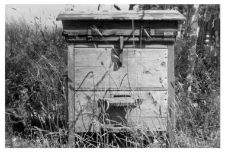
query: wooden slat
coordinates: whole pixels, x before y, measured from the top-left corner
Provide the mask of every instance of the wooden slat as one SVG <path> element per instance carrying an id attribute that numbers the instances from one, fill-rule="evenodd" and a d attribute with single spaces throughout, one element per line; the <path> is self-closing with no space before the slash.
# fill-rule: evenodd
<path id="1" fill-rule="evenodd" d="M 111 44 L 106 44 L 92 43 L 82 42 L 84 43 L 81 43 L 75 44 L 75 48 L 96 48 L 94 47 L 99 48 L 110 48 L 114 47 L 114 42 L 113 44 L 109 43 Z"/>
<path id="2" fill-rule="evenodd" d="M 65 31 L 82 30 L 86 29 L 87 31 L 89 28 L 89 32 L 92 33 L 91 27 L 93 28 L 97 27 L 100 31 L 103 30 L 124 30 L 122 29 L 129 30 L 133 30 L 133 29 L 137 30 L 142 26 L 145 28 L 155 29 L 159 30 L 161 29 L 165 30 L 169 29 L 173 30 L 177 30 L 178 26 L 178 25 L 177 21 L 152 21 L 144 20 L 146 21 L 140 20 L 136 20 L 132 22 L 133 21 L 123 20 L 110 21 L 106 20 L 79 20 L 81 21 L 65 20 L 67 21 L 63 21 L 63 30 Z M 131 25 L 134 24 L 134 26 Z"/>
<path id="3" fill-rule="evenodd" d="M 77 48 L 96 48 L 94 47 L 99 48 L 119 48 L 119 46 L 118 42 L 110 43 L 106 44 L 98 43 L 88 43 L 82 42 L 84 43 L 78 43 L 74 45 L 76 49 Z M 142 45 L 143 48 L 148 49 L 167 49 L 167 44 L 147 44 L 143 42 Z M 133 43 L 127 43 L 129 42 L 125 43 L 123 48 L 140 48 L 139 41 L 138 43 L 136 42 L 134 46 Z"/>
<path id="4" fill-rule="evenodd" d="M 75 75 L 74 68 L 74 45 L 72 44 L 68 44 L 68 102 L 66 106 L 66 120 L 68 124 L 67 126 L 69 131 L 69 135 L 68 139 L 69 143 L 67 144 L 72 145 L 73 145 L 75 141 L 74 135 L 73 135 L 75 131 L 74 128 L 75 128 L 74 123 L 74 112 L 75 104 L 74 91 L 70 89 L 73 88 L 74 88 L 74 73 Z"/>
<path id="5" fill-rule="evenodd" d="M 100 30 L 100 31 L 103 36 L 116 36 L 116 35 L 118 36 L 123 35 L 121 36 L 126 35 L 137 35 L 135 36 L 139 35 L 139 29 L 131 30 L 133 29 L 103 29 L 105 30 Z M 85 36 L 90 35 L 95 36 L 99 36 L 99 33 L 96 32 L 92 30 L 91 29 L 90 27 L 86 29 L 84 28 L 80 29 L 68 30 L 64 30 L 64 33 L 70 33 L 74 35 L 80 36 L 84 35 Z M 92 31 L 89 35 L 88 30 L 91 30 Z"/>
<path id="6" fill-rule="evenodd" d="M 122 92 L 125 91 L 133 91 L 131 90 L 136 91 L 167 91 L 168 89 L 169 88 L 155 87 L 134 87 L 130 88 L 131 87 L 127 88 L 120 89 L 112 88 L 97 88 L 93 89 L 92 87 L 92 89 L 84 88 L 80 88 L 75 91 L 79 91 L 77 90 L 82 91 L 89 91 L 87 90 L 95 91 L 104 92 L 105 90 L 116 91 Z"/>
<path id="7" fill-rule="evenodd" d="M 87 37 L 85 36 L 82 36 L 78 37 L 66 37 L 66 41 L 68 42 L 72 42 L 81 43 L 89 41 L 89 42 L 94 43 L 92 42 L 97 43 L 95 42 L 100 43 L 109 43 L 114 42 L 119 40 L 119 37 L 104 37 L 104 38 L 100 36 L 96 36 L 91 38 L 91 40 L 87 40 Z M 142 39 L 143 42 L 148 43 L 154 43 L 158 42 L 162 43 L 171 42 L 175 42 L 175 37 L 171 37 L 169 36 L 167 37 L 157 37 L 146 39 Z M 125 43 L 136 42 L 140 42 L 140 38 L 138 37 L 127 36 L 125 37 L 124 35 L 124 41 Z M 142 47 L 143 49 L 143 46 Z"/>
<path id="8" fill-rule="evenodd" d="M 147 124 L 149 128 L 153 130 L 158 128 L 162 125 L 160 121 L 162 121 L 163 119 L 163 124 L 165 124 L 164 119 L 166 119 L 167 113 L 167 100 L 168 96 L 167 91 L 134 91 L 132 92 L 124 91 L 124 93 L 120 93 L 120 95 L 125 94 L 130 94 L 132 98 L 136 99 L 140 98 L 144 101 L 143 102 L 140 106 L 136 108 L 131 110 L 126 116 L 126 119 L 128 119 L 128 123 L 132 123 L 137 121 L 138 123 L 134 125 L 143 124 L 141 125 Z M 100 109 L 97 108 L 97 103 L 98 99 L 101 99 L 111 97 L 116 94 L 118 94 L 119 93 L 114 91 L 106 92 L 83 91 L 78 91 L 75 95 L 75 106 L 76 104 L 75 112 L 75 118 L 76 122 L 75 129 L 76 127 L 76 132 L 97 131 L 99 129 L 98 126 L 98 121 L 95 117 L 100 113 Z M 112 112 L 109 112 L 110 116 L 117 116 L 120 114 L 115 114 L 118 112 L 115 107 L 114 109 L 116 110 L 109 110 Z M 91 122 L 95 127 L 89 130 Z M 158 130 L 161 130 L 166 129 L 161 127 L 162 128 Z M 154 123 L 150 122 L 154 119 Z M 159 122 L 155 121 L 159 119 L 160 120 Z M 116 120 L 120 120 L 118 119 L 113 119 Z M 155 125 L 156 127 L 152 126 Z"/>
<path id="9" fill-rule="evenodd" d="M 100 58 L 98 54 L 93 54 L 95 49 L 76 49 L 74 50 L 80 53 L 77 53 L 75 58 L 77 58 L 76 62 L 75 73 L 75 88 L 78 88 L 83 81 L 81 89 L 92 89 L 102 80 L 102 82 L 98 87 L 98 89 L 130 89 L 139 87 L 140 88 L 152 87 L 159 88 L 167 88 L 167 49 L 124 49 L 122 55 L 122 67 L 115 71 L 113 70 L 113 66 L 110 68 L 108 68 L 110 63 L 108 59 L 111 59 L 110 53 L 104 54 L 105 60 L 103 58 L 97 62 L 96 58 Z M 89 72 L 93 72 L 93 75 L 91 75 L 84 80 L 85 77 Z M 85 65 L 85 67 L 81 67 L 81 65 Z M 90 56 L 92 55 L 95 57 Z M 79 62 L 78 64 L 77 59 Z M 98 66 L 91 66 L 96 65 Z"/>
<path id="10" fill-rule="evenodd" d="M 97 11 L 93 12 L 73 12 L 75 11 L 61 13 L 58 15 L 57 20 L 185 20 L 185 17 L 177 11 L 173 10 L 145 10 L 143 11 L 138 11 L 140 12 L 134 11 L 118 11 L 112 12 L 114 11 L 106 12 Z"/>
<path id="11" fill-rule="evenodd" d="M 140 29 L 126 29 L 128 28 L 123 29 L 119 29 L 113 28 L 115 29 L 100 29 L 101 35 L 106 36 L 121 36 L 130 35 L 139 36 L 140 34 Z M 86 27 L 88 28 L 83 27 L 82 29 L 65 30 L 64 29 L 64 34 L 68 34 L 67 33 L 71 35 L 80 36 L 84 35 L 85 36 L 90 35 L 95 36 L 99 36 L 99 33 L 98 33 L 91 29 L 91 27 Z M 163 36 L 164 34 L 164 32 L 177 32 L 177 30 L 175 29 L 153 29 L 154 31 L 154 35 L 159 35 Z M 89 33 L 89 30 L 93 32 Z M 149 31 L 147 32 L 151 35 Z"/>
<path id="12" fill-rule="evenodd" d="M 121 107 L 125 106 L 134 105 L 135 104 L 135 100 L 130 97 L 114 97 L 110 98 L 103 98 L 108 101 L 109 105 L 114 106 Z"/>
<path id="13" fill-rule="evenodd" d="M 76 102 L 81 101 L 81 103 L 89 101 L 97 102 L 98 99 L 108 98 L 112 98 L 116 95 L 124 95 L 130 94 L 131 98 L 137 99 L 139 98 L 153 102 L 153 98 L 154 100 L 154 104 L 163 104 L 163 107 L 167 107 L 167 103 L 165 102 L 167 99 L 167 91 L 122 91 L 107 91 L 103 92 L 93 91 L 77 91 L 74 96 L 75 96 L 76 100 Z"/>
<path id="14" fill-rule="evenodd" d="M 168 56 L 168 96 L 168 115 L 168 127 L 167 129 L 169 133 L 169 138 L 170 146 L 173 147 L 175 143 L 174 137 L 176 120 L 175 117 L 176 117 L 175 100 L 175 92 L 174 87 L 175 83 L 174 72 L 174 45 L 172 44 L 168 44 L 169 53 Z"/>

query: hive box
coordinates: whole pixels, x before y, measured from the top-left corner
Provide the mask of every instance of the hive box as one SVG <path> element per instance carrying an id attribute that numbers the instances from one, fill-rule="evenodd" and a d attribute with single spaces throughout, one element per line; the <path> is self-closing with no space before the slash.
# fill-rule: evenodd
<path id="1" fill-rule="evenodd" d="M 186 19 L 178 11 L 164 10 L 151 10 L 149 11 L 134 11 L 124 12 L 120 11 L 114 12 L 68 12 L 59 14 L 56 20 L 61 20 L 63 25 L 63 34 L 68 44 L 68 98 L 67 113 L 70 132 L 71 136 L 75 132 L 97 132 L 102 128 L 109 131 L 121 131 L 128 129 L 141 129 L 145 131 L 172 131 L 175 124 L 174 65 L 174 44 L 178 30 L 178 21 Z"/>

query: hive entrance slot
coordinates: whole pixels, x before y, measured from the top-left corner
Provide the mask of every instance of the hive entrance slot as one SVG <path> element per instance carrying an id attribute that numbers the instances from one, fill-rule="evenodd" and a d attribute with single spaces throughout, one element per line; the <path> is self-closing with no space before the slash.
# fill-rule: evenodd
<path id="1" fill-rule="evenodd" d="M 112 96 L 116 98 L 117 97 L 131 97 L 131 95 L 125 94 L 120 94 Z"/>

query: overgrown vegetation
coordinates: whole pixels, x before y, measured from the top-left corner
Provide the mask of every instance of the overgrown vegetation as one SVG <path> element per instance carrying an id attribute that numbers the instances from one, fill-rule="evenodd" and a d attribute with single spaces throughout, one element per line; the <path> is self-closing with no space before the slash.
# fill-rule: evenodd
<path id="1" fill-rule="evenodd" d="M 67 77 L 67 47 L 63 37 L 61 35 L 62 29 L 57 27 L 53 20 L 54 27 L 50 27 L 42 26 L 38 17 L 31 24 L 22 19 L 17 21 L 12 19 L 6 21 L 5 50 L 6 56 L 5 95 L 6 95 L 5 104 L 6 121 L 5 125 L 7 136 L 10 135 L 13 147 L 68 147 L 66 140 L 67 132 L 65 120 L 66 87 Z M 190 47 L 195 39 L 188 35 L 188 25 L 184 31 L 184 36 L 178 39 L 175 48 L 175 72 L 176 80 L 175 85 L 177 108 L 177 120 L 175 138 L 175 147 L 220 147 L 220 45 L 218 39 L 219 29 L 212 31 L 213 27 L 209 28 L 214 17 L 219 14 L 219 10 L 216 5 L 201 5 L 199 14 L 204 16 L 199 19 L 200 33 L 197 44 L 196 55 L 191 54 Z M 77 141 L 74 147 L 128 147 L 166 147 L 166 135 L 153 133 L 156 138 L 150 138 L 144 133 L 132 130 L 133 134 L 128 137 L 124 136 L 120 138 L 115 134 L 111 134 L 107 132 L 101 134 L 100 144 L 95 145 L 90 139 L 95 135 L 90 135 L 85 139 L 77 134 Z M 187 15 L 187 8 L 193 6 L 177 5 L 170 8 L 177 7 L 180 12 Z M 143 5 L 140 9 L 168 9 L 155 6 Z M 210 43 L 204 44 L 205 35 L 210 32 Z M 107 141 L 109 136 L 113 136 L 117 140 Z M 126 140 L 127 145 L 121 145 L 122 140 Z M 195 57 L 194 64 L 192 62 L 191 57 Z M 189 65 L 194 65 L 190 72 Z M 152 141 L 157 141 L 153 145 Z"/>
<path id="2" fill-rule="evenodd" d="M 177 116 L 177 146 L 182 145 L 193 147 L 197 146 L 201 147 L 203 146 L 216 147 L 220 147 L 220 67 L 219 48 L 214 48 L 213 53 L 210 53 L 210 48 L 206 47 L 200 46 L 197 50 L 198 57 L 196 59 L 193 74 L 192 76 L 188 75 L 187 70 L 188 63 L 187 59 L 188 49 L 186 49 L 189 44 L 182 40 L 178 40 L 176 48 L 176 80 L 176 88 Z M 180 141 L 180 137 L 189 135 L 187 137 L 183 137 Z M 206 145 L 201 145 L 203 143 Z M 187 140 L 183 139 L 187 138 Z M 195 139 L 196 141 L 192 140 Z"/>
<path id="3" fill-rule="evenodd" d="M 66 74 L 67 74 L 66 67 L 67 60 L 66 43 L 61 35 L 62 29 L 58 29 L 56 26 L 51 29 L 41 26 L 37 17 L 37 21 L 30 25 L 22 19 L 18 21 L 12 20 L 6 22 L 6 33 L 5 38 L 6 50 L 6 74 L 5 78 L 6 92 L 6 98 L 5 102 L 6 110 L 6 129 L 13 130 L 16 135 L 21 135 L 19 133 L 30 132 L 25 135 L 31 135 L 33 139 L 32 133 L 36 133 L 35 130 L 41 132 L 40 128 L 45 131 L 46 136 L 50 135 L 53 136 L 65 132 L 65 116 L 64 112 L 66 100 L 65 84 Z"/>

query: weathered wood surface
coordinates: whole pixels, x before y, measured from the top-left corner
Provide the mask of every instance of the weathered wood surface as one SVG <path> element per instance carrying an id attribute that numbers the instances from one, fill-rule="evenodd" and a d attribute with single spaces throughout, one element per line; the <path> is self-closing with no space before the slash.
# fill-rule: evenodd
<path id="1" fill-rule="evenodd" d="M 66 40 L 67 42 L 72 43 L 81 43 L 89 41 L 91 43 L 97 43 L 95 42 L 100 43 L 117 42 L 119 41 L 119 37 L 108 37 L 94 36 L 89 39 L 91 40 L 88 40 L 86 36 L 75 37 L 73 36 L 71 37 L 67 37 Z M 142 42 L 150 43 L 154 43 L 158 42 L 162 43 L 175 42 L 175 37 L 156 37 L 152 38 L 146 39 L 148 38 L 141 38 Z M 140 37 L 124 36 L 124 41 L 125 43 L 134 42 L 140 42 Z M 142 47 L 143 49 L 143 46 Z"/>
<path id="2" fill-rule="evenodd" d="M 175 126 L 175 121 L 174 78 L 174 48 L 173 44 L 176 34 L 172 36 L 168 32 L 176 32 L 178 27 L 178 21 L 186 18 L 177 11 L 158 11 L 122 12 L 85 12 L 81 13 L 75 12 L 60 13 L 56 20 L 62 20 L 64 31 L 63 33 L 67 42 L 73 43 L 73 45 L 69 44 L 68 69 L 69 80 L 68 87 L 69 91 L 68 96 L 69 136 L 69 143 L 74 142 L 74 132 L 86 132 L 99 131 L 99 127 L 117 127 L 113 121 L 119 121 L 122 125 L 126 125 L 134 129 L 140 128 L 145 130 L 158 131 L 169 131 L 170 140 L 171 146 L 174 141 L 173 130 Z M 128 97 L 135 100 L 140 98 L 142 102 L 140 105 L 127 108 L 125 113 L 123 106 L 115 107 L 118 98 L 118 102 L 126 102 L 119 98 Z M 110 121 L 103 121 L 107 119 L 101 119 L 102 114 L 101 109 L 98 105 L 98 99 L 114 100 L 110 101 L 114 105 L 106 109 L 106 113 L 110 115 Z M 151 32 L 157 35 L 150 38 Z M 118 117 L 120 116 L 127 121 L 124 122 Z M 140 31 L 143 27 L 147 32 Z M 156 29 L 155 33 L 150 29 Z M 140 37 L 140 33 L 143 33 L 143 37 Z M 122 50 L 122 54 L 116 54 Z"/>
<path id="3" fill-rule="evenodd" d="M 75 119 L 74 121 L 75 116 L 74 118 L 75 111 L 74 110 L 75 106 L 75 102 L 74 93 L 71 89 L 72 88 L 74 88 L 74 70 L 73 70 L 75 65 L 74 64 L 74 52 L 75 54 L 73 47 L 74 49 L 74 45 L 72 44 L 68 44 L 68 80 L 69 78 L 68 83 L 68 101 L 66 107 L 67 107 L 66 112 L 66 119 L 68 123 L 67 125 L 69 132 L 69 143 L 67 144 L 72 145 L 73 145 L 75 141 L 74 137 L 73 135 L 75 130 L 73 129 L 75 128 L 74 123 Z"/>
<path id="4" fill-rule="evenodd" d="M 154 130 L 158 128 L 162 125 L 160 121 L 163 121 L 163 126 L 166 126 L 165 122 L 167 115 L 167 104 L 168 104 L 167 100 L 168 96 L 167 91 L 126 91 L 122 92 L 119 92 L 120 95 L 126 94 L 130 94 L 131 98 L 136 99 L 143 99 L 142 103 L 137 107 L 133 109 L 128 110 L 125 118 L 129 125 L 135 122 L 139 122 L 136 127 L 140 127 L 139 124 L 148 124 L 149 130 Z M 100 92 L 86 91 L 78 91 L 75 95 L 75 128 L 76 132 L 97 131 L 99 130 L 99 122 L 98 117 L 100 110 L 97 105 L 98 99 L 106 99 L 115 95 L 118 95 L 117 91 Z M 125 120 L 120 120 L 119 107 L 114 107 L 106 111 L 114 121 L 117 120 L 119 124 Z M 155 124 L 151 124 L 153 119 Z M 149 126 L 154 126 L 158 126 L 153 128 Z M 165 129 L 161 127 L 160 130 Z M 135 127 L 134 126 L 127 126 L 129 127 Z M 117 117 L 119 118 L 112 118 Z M 115 99 L 116 101 L 116 96 Z"/>
<path id="5" fill-rule="evenodd" d="M 129 20 L 114 20 L 110 21 L 106 20 L 82 20 L 78 21 L 72 20 L 64 20 L 66 21 L 62 21 L 63 25 L 63 30 L 66 31 L 75 30 L 80 29 L 78 30 L 87 29 L 96 28 L 100 30 L 100 31 L 104 29 L 111 29 L 120 30 L 124 29 L 127 30 L 136 29 L 134 30 L 140 29 L 141 26 L 145 27 L 143 28 L 160 29 L 168 29 L 177 30 L 178 26 L 178 21 L 158 21 L 144 20 L 146 21 L 139 20 L 133 21 L 133 22 Z M 133 23 L 133 27 L 132 25 Z"/>
<path id="6" fill-rule="evenodd" d="M 119 48 L 119 46 L 118 42 L 110 43 L 106 44 L 98 43 L 91 43 L 83 42 L 85 43 L 74 44 L 74 47 L 77 48 Z M 154 44 L 142 43 L 142 48 L 149 49 L 167 49 L 167 44 Z M 136 42 L 135 45 L 132 43 L 125 43 L 123 46 L 123 48 L 140 48 L 140 43 L 138 42 Z"/>
<path id="7" fill-rule="evenodd" d="M 78 132 L 99 132 L 100 127 L 105 129 L 109 129 L 109 131 L 113 131 L 114 132 L 119 131 L 123 131 L 119 129 L 127 129 L 128 131 L 133 130 L 141 129 L 144 131 L 166 131 L 167 129 L 167 118 L 163 117 L 138 117 L 133 118 L 131 117 L 128 119 L 127 126 L 119 127 L 115 127 L 114 125 L 110 124 L 102 124 L 97 121 L 92 121 L 93 122 L 91 125 L 91 121 L 89 121 L 91 119 L 86 119 L 88 118 L 84 116 L 83 119 L 79 119 L 76 125 L 75 131 Z"/>
<path id="8" fill-rule="evenodd" d="M 167 117 L 167 91 L 144 91 L 140 93 L 140 98 L 144 100 L 143 101 L 142 104 L 138 107 L 132 110 L 128 115 L 128 116 L 133 117 L 143 117 L 147 116 L 152 117 Z"/>
<path id="9" fill-rule="evenodd" d="M 128 89 L 133 90 L 133 88 L 163 88 L 167 89 L 167 57 L 168 49 L 124 49 L 121 55 L 122 61 L 122 66 L 115 70 L 115 67 L 117 67 L 117 63 L 113 61 L 112 57 L 116 55 L 112 53 L 112 48 L 99 49 L 91 48 L 75 48 L 75 76 L 75 89 L 91 90 L 98 89 L 104 89 L 119 90 Z"/>
<path id="10" fill-rule="evenodd" d="M 169 133 L 169 138 L 170 146 L 173 147 L 175 143 L 175 137 L 174 137 L 176 121 L 176 107 L 175 94 L 175 90 L 174 85 L 175 85 L 174 68 L 174 45 L 170 43 L 169 45 L 168 43 L 168 48 L 170 53 L 168 55 L 168 115 L 169 113 L 167 121 L 168 127 L 167 129 Z"/>
<path id="11" fill-rule="evenodd" d="M 98 67 L 107 66 L 104 68 L 106 68 L 110 65 L 111 59 L 111 52 L 112 48 L 100 48 L 102 49 L 94 48 L 83 49 L 81 48 L 74 48 L 75 54 L 75 66 L 78 67 Z"/>
<path id="12" fill-rule="evenodd" d="M 140 34 L 140 29 L 129 29 L 123 28 L 125 29 L 100 29 L 100 31 L 101 35 L 105 36 L 116 36 L 121 35 L 119 36 L 130 35 L 139 36 Z M 82 29 L 64 30 L 64 33 L 68 33 L 73 34 L 77 36 L 85 36 L 89 35 L 96 36 L 100 36 L 100 34 L 94 30 L 90 27 L 85 28 L 84 26 Z M 155 35 L 160 36 L 158 35 L 164 36 L 166 32 L 170 32 L 174 33 L 171 35 L 176 35 L 177 30 L 175 29 L 150 29 L 155 31 L 153 32 L 155 33 L 150 33 L 149 29 L 146 29 L 151 36 Z M 114 28 L 116 28 L 115 26 Z"/>
<path id="13" fill-rule="evenodd" d="M 132 118 L 132 116 L 130 120 L 128 120 L 128 122 L 129 126 L 133 126 L 133 129 L 142 129 L 144 131 L 166 131 L 167 129 L 167 118 L 159 117 L 140 117 Z"/>
<path id="14" fill-rule="evenodd" d="M 145 32 L 143 35 L 142 41 L 149 41 L 147 42 L 155 41 L 175 41 L 175 37 L 177 34 L 177 21 L 144 21 L 138 20 L 133 22 L 124 20 L 115 21 L 97 20 L 82 20 L 78 22 L 73 20 L 65 20 L 67 21 L 63 21 L 63 27 L 64 29 L 63 34 L 65 35 L 67 43 L 68 42 L 78 42 L 87 41 L 87 36 L 93 36 L 88 40 L 93 41 L 100 41 L 104 42 L 117 41 L 119 40 L 119 36 L 124 36 L 124 41 L 128 42 L 131 41 L 139 41 L 140 39 L 140 27 L 143 27 L 143 31 L 144 30 L 153 37 L 149 38 L 147 36 Z M 163 39 L 166 38 L 168 39 Z"/>
<path id="15" fill-rule="evenodd" d="M 113 12 L 113 11 L 108 12 L 104 11 L 103 12 L 99 11 L 91 12 L 72 12 L 74 11 L 69 12 L 61 13 L 58 15 L 57 20 L 185 20 L 185 17 L 177 11 L 173 10 L 143 10 L 143 11 L 136 12 L 138 11 L 117 11 Z"/>

